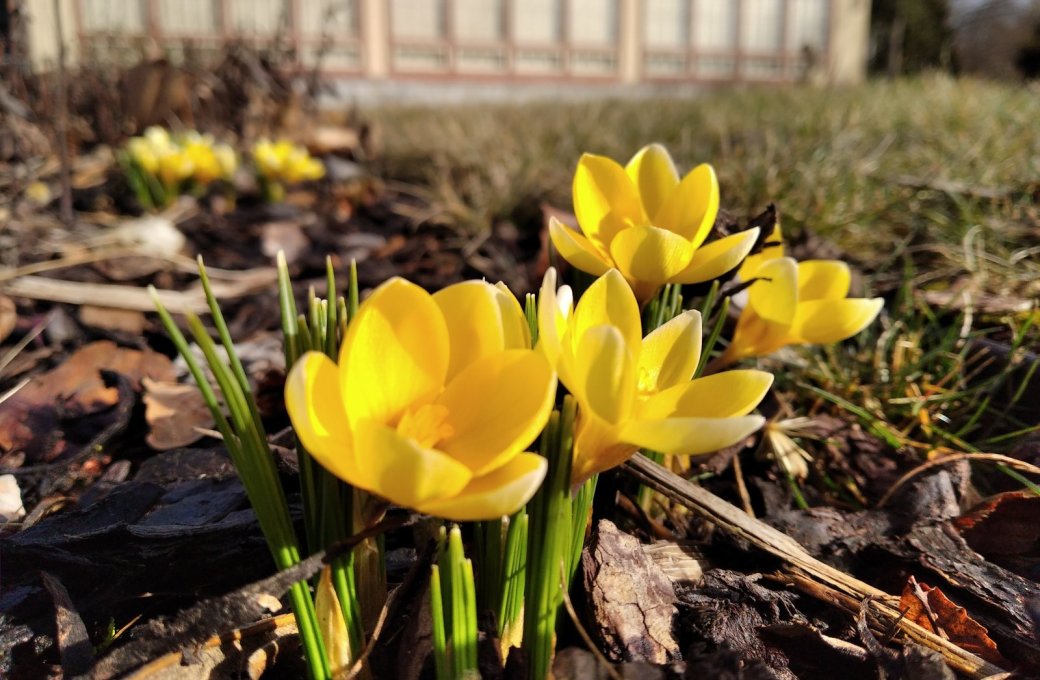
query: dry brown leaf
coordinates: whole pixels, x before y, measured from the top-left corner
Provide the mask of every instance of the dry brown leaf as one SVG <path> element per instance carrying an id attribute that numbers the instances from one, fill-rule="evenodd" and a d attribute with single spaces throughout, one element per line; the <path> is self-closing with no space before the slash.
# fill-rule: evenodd
<path id="1" fill-rule="evenodd" d="M 989 636 L 987 629 L 969 616 L 966 610 L 949 600 L 939 588 L 933 588 L 916 580 L 912 575 L 903 590 L 900 600 L 900 609 L 906 611 L 906 619 L 915 623 L 929 631 L 944 637 L 957 646 L 1001 667 L 1008 667 L 1009 663 L 999 652 L 995 643 Z"/>
<path id="2" fill-rule="evenodd" d="M 148 350 L 139 350 L 120 347 L 110 341 L 98 341 L 85 346 L 70 355 L 63 364 L 35 378 L 12 397 L 0 405 L 0 449 L 6 451 L 25 450 L 31 462 L 52 460 L 64 452 L 64 442 L 52 437 L 63 414 L 76 416 L 95 413 L 114 405 L 118 399 L 118 388 L 105 386 L 100 374 L 101 370 L 113 371 L 126 377 L 135 390 L 140 391 L 142 377 L 170 381 L 175 379 L 174 367 L 167 356 Z"/>
<path id="3" fill-rule="evenodd" d="M 146 437 L 147 444 L 154 449 L 162 451 L 185 447 L 201 439 L 204 435 L 198 432 L 197 428 L 213 429 L 214 425 L 212 415 L 195 385 L 168 381 L 156 381 L 146 377 L 141 380 L 144 387 L 145 418 L 151 430 Z"/>
<path id="4" fill-rule="evenodd" d="M 953 520 L 954 525 L 973 549 L 985 555 L 1020 555 L 1040 550 L 1040 523 L 1036 522 L 1040 515 L 1040 498 L 1029 491 L 1015 491 L 999 494 L 988 499 L 967 513 Z"/>

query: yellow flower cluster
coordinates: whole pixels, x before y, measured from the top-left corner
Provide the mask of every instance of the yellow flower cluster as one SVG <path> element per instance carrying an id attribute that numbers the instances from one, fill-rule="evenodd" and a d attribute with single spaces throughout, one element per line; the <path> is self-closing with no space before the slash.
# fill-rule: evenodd
<path id="1" fill-rule="evenodd" d="M 664 148 L 649 145 L 624 167 L 605 157 L 583 155 L 574 178 L 575 210 L 582 234 L 553 220 L 549 228 L 554 245 L 573 265 L 599 277 L 576 301 L 569 286 L 558 286 L 556 270 L 548 269 L 536 305 L 538 341 L 533 349 L 528 322 L 515 297 L 504 286 L 471 280 L 431 294 L 399 278 L 391 279 L 372 292 L 349 325 L 336 363 L 318 351 L 305 354 L 288 374 L 285 393 L 288 410 L 302 445 L 329 471 L 352 484 L 401 505 L 454 520 L 492 519 L 515 512 L 533 496 L 546 473 L 546 459 L 526 451 L 546 425 L 557 398 L 557 380 L 577 402 L 571 482 L 576 484 L 623 462 L 641 448 L 673 455 L 707 454 L 740 441 L 763 425 L 763 417 L 751 414 L 773 383 L 771 374 L 756 370 L 733 370 L 696 378 L 702 352 L 702 319 L 698 311 L 685 311 L 644 336 L 640 308 L 664 285 L 709 282 L 736 271 L 759 239 L 756 228 L 709 242 L 719 203 L 717 182 L 712 168 L 703 164 L 681 179 Z M 858 332 L 879 312 L 881 300 L 847 300 L 849 269 L 841 262 L 794 262 L 776 245 L 749 260 L 739 275 L 755 281 L 726 356 L 730 360 L 767 353 L 788 342 L 830 342 Z M 275 173 L 275 147 L 254 155 L 261 172 Z"/>
<path id="2" fill-rule="evenodd" d="M 325 170 L 321 161 L 313 156 L 303 147 L 285 140 L 276 141 L 262 140 L 253 145 L 252 154 L 257 173 L 266 181 L 290 184 L 320 179 L 324 176 Z"/>
<path id="3" fill-rule="evenodd" d="M 218 180 L 230 180 L 238 166 L 238 160 L 234 151 L 229 145 L 217 142 L 210 136 L 191 131 L 172 136 L 165 128 L 154 126 L 147 129 L 142 136 L 134 137 L 127 142 L 126 151 L 132 162 L 142 171 L 152 177 L 157 178 L 166 192 L 175 192 L 186 184 L 192 183 L 199 186 L 204 186 Z"/>

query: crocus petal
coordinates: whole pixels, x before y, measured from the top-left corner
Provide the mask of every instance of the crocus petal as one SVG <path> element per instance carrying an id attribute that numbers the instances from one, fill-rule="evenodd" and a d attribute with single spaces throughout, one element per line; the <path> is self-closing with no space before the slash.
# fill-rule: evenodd
<path id="1" fill-rule="evenodd" d="M 706 282 L 720 277 L 737 268 L 753 247 L 758 237 L 759 229 L 755 227 L 717 240 L 702 246 L 697 249 L 686 268 L 672 278 L 672 283 L 690 284 Z"/>
<path id="2" fill-rule="evenodd" d="M 529 501 L 543 481 L 547 470 L 547 460 L 540 455 L 531 453 L 521 453 L 502 466 L 489 473 L 475 478 L 458 494 L 451 498 L 426 503 L 417 509 L 428 514 L 456 521 L 490 520 L 513 514 Z"/>
<path id="3" fill-rule="evenodd" d="M 693 310 L 689 310 L 672 319 L 650 333 L 643 341 L 639 359 L 638 387 L 641 394 L 651 394 L 672 386 L 689 381 L 693 375 L 699 362 L 702 338 L 702 324 L 700 312 Z"/>
<path id="4" fill-rule="evenodd" d="M 798 302 L 798 267 L 794 259 L 785 257 L 769 261 L 760 267 L 755 276 L 761 278 L 750 285 L 748 292 L 748 305 L 758 316 L 767 321 L 788 326 L 793 320 Z"/>
<path id="5" fill-rule="evenodd" d="M 626 345 L 631 348 L 639 347 L 642 340 L 641 320 L 639 306 L 631 289 L 621 274 L 613 268 L 595 281 L 581 296 L 574 310 L 570 325 L 573 342 L 580 342 L 582 337 L 589 329 L 600 325 L 607 324 L 617 327 L 621 333 Z"/>
<path id="6" fill-rule="evenodd" d="M 434 294 L 433 298 L 443 315 L 447 327 L 450 346 L 450 359 L 447 377 L 449 381 L 469 364 L 491 354 L 501 352 L 505 347 L 502 311 L 496 297 L 497 289 L 484 281 L 472 280 L 451 285 Z"/>
<path id="7" fill-rule="evenodd" d="M 686 267 L 694 253 L 687 239 L 671 231 L 661 228 L 645 226 L 633 226 L 617 234 L 610 245 L 610 253 L 619 270 L 629 280 L 649 283 L 658 286 L 668 281 Z"/>
<path id="8" fill-rule="evenodd" d="M 772 231 L 764 243 L 760 251 L 745 258 L 738 272 L 739 279 L 746 282 L 755 276 L 758 268 L 768 261 L 779 258 L 784 256 L 781 226 L 778 219 Z"/>
<path id="9" fill-rule="evenodd" d="M 287 410 L 300 443 L 324 467 L 340 478 L 355 485 L 365 485 L 356 464 L 340 388 L 338 367 L 325 354 L 318 352 L 307 352 L 299 358 L 286 377 L 285 388 L 285 401 Z"/>
<path id="10" fill-rule="evenodd" d="M 590 240 L 561 223 L 554 218 L 550 218 L 549 225 L 549 234 L 555 248 L 565 260 L 575 267 L 596 276 L 601 275 L 613 266 L 596 248 Z"/>
<path id="11" fill-rule="evenodd" d="M 798 263 L 798 298 L 800 302 L 814 300 L 837 300 L 845 298 L 848 294 L 851 281 L 851 275 L 848 265 L 842 261 L 832 260 L 809 260 Z"/>
<path id="12" fill-rule="evenodd" d="M 499 282 L 495 284 L 495 299 L 500 309 L 500 314 L 502 322 L 504 349 L 531 349 L 531 334 L 529 325 L 524 311 L 521 307 L 517 298 L 504 283 Z"/>
<path id="13" fill-rule="evenodd" d="M 788 343 L 790 327 L 786 324 L 777 324 L 763 320 L 749 307 L 745 307 L 742 311 L 733 334 L 731 342 L 725 353 L 724 363 L 752 356 L 762 356 L 772 352 Z"/>
<path id="14" fill-rule="evenodd" d="M 735 444 L 760 428 L 765 420 L 760 416 L 745 416 L 736 418 L 671 418 L 660 420 L 633 421 L 625 424 L 621 429 L 621 436 L 627 441 L 646 449 L 660 452 L 670 455 L 692 455 L 710 453 Z"/>
<path id="15" fill-rule="evenodd" d="M 687 383 L 674 386 L 651 397 L 640 406 L 639 415 L 640 420 L 653 420 L 677 417 L 729 418 L 746 415 L 759 404 L 773 382 L 773 376 L 766 372 L 754 370 L 730 370 L 697 379 Z"/>
<path id="16" fill-rule="evenodd" d="M 441 451 L 420 446 L 414 441 L 398 434 L 396 430 L 371 421 L 360 422 L 355 431 L 355 444 L 359 453 L 357 461 L 364 477 L 369 483 L 365 489 L 403 507 L 416 508 L 431 501 L 455 496 L 469 483 L 473 475 L 467 466 Z"/>
<path id="17" fill-rule="evenodd" d="M 651 144 L 638 151 L 625 167 L 626 172 L 638 190 L 646 213 L 650 216 L 654 216 L 679 184 L 679 176 L 673 161 L 666 149 L 661 144 Z"/>
<path id="18" fill-rule="evenodd" d="M 587 410 L 579 410 L 575 436 L 574 453 L 571 482 L 572 486 L 583 482 L 594 474 L 607 470 L 624 462 L 638 450 L 638 446 L 621 440 L 620 436 L 621 426 L 608 423 Z"/>
<path id="19" fill-rule="evenodd" d="M 687 174 L 657 212 L 653 215 L 652 224 L 680 235 L 688 241 L 693 248 L 697 248 L 705 241 L 713 226 L 719 209 L 719 188 L 717 178 L 712 167 L 702 163 Z"/>
<path id="20" fill-rule="evenodd" d="M 369 419 L 388 424 L 396 422 L 405 409 L 417 402 L 429 400 L 443 389 L 449 365 L 449 344 L 447 327 L 439 306 L 428 293 L 418 286 L 399 278 L 393 278 L 378 287 L 361 306 L 358 315 L 351 323 L 340 351 L 341 385 L 347 416 L 352 424 Z"/>
<path id="21" fill-rule="evenodd" d="M 537 348 L 545 354 L 550 363 L 555 367 L 558 363 L 561 350 L 561 339 L 566 328 L 567 319 L 563 319 L 559 309 L 557 291 L 557 273 L 554 267 L 549 267 L 545 272 L 538 296 L 538 341 Z"/>
<path id="22" fill-rule="evenodd" d="M 878 315 L 884 303 L 881 298 L 867 299 L 821 300 L 815 300 L 799 304 L 790 332 L 792 336 L 806 343 L 817 344 L 836 342 L 850 337 L 861 331 Z"/>
<path id="23" fill-rule="evenodd" d="M 575 355 L 574 378 L 576 384 L 573 391 L 580 404 L 588 408 L 597 416 L 609 423 L 618 423 L 629 417 L 634 403 L 636 381 L 635 360 L 620 330 L 616 326 L 602 325 L 590 329 L 582 336 Z"/>
<path id="24" fill-rule="evenodd" d="M 554 403 L 556 388 L 555 375 L 548 361 L 542 353 L 529 350 L 510 350 L 487 356 L 472 363 L 451 382 L 437 401 L 449 410 L 445 423 L 454 432 L 438 444 L 439 448 L 467 466 L 475 476 L 483 475 L 509 461 L 534 441 L 545 425 Z"/>
<path id="25" fill-rule="evenodd" d="M 648 220 L 637 189 L 624 170 L 617 162 L 607 157 L 584 153 L 579 162 L 574 176 L 572 189 L 575 214 L 582 230 L 589 239 L 604 249 L 608 249 L 611 241 L 619 230 L 624 228 L 626 221 L 644 225 Z"/>

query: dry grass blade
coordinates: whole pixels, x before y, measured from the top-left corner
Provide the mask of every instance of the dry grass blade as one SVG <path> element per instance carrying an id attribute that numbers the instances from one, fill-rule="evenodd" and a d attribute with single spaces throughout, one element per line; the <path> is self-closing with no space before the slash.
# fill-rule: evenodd
<path id="1" fill-rule="evenodd" d="M 639 481 L 672 500 L 702 515 L 726 532 L 738 536 L 784 562 L 796 576 L 809 577 L 836 597 L 824 598 L 828 601 L 851 601 L 856 603 L 871 598 L 870 611 L 880 620 L 898 624 L 900 629 L 913 641 L 940 652 L 949 666 L 970 678 L 995 680 L 1010 677 L 1010 673 L 970 653 L 915 624 L 901 619 L 897 598 L 814 558 L 795 540 L 774 528 L 748 515 L 738 508 L 700 487 L 668 471 L 641 455 L 635 455 L 623 468 Z"/>

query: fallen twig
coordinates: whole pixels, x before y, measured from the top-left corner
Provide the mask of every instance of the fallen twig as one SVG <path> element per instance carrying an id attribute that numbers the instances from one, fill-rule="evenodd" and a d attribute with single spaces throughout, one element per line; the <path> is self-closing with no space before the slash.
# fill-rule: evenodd
<path id="1" fill-rule="evenodd" d="M 147 312 L 155 311 L 154 303 L 148 291 L 134 286 L 111 284 L 97 284 L 53 279 L 40 276 L 27 276 L 1 283 L 0 290 L 11 296 L 77 305 L 87 304 L 113 308 Z M 273 290 L 277 277 L 274 269 L 263 268 L 252 270 L 252 276 L 235 281 L 212 281 L 213 293 L 220 299 L 236 298 L 266 290 Z M 175 313 L 191 312 L 206 313 L 209 308 L 201 287 L 193 286 L 186 291 L 158 290 L 159 299 L 169 311 Z"/>

